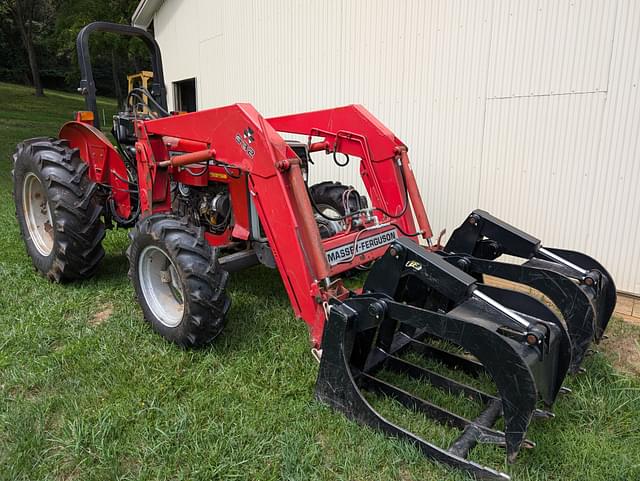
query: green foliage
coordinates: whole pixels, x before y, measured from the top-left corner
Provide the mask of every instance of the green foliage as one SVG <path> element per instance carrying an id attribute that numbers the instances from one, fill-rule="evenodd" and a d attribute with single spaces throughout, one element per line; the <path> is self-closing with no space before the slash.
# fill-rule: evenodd
<path id="1" fill-rule="evenodd" d="M 100 20 L 129 25 L 132 13 L 138 3 L 138 0 L 63 0 L 57 17 L 55 42 L 57 46 L 56 50 L 60 56 L 71 60 L 65 78 L 68 85 L 75 87 L 79 80 L 79 71 L 75 43 L 78 31 L 90 22 Z M 141 49 L 137 40 L 115 35 L 97 33 L 90 39 L 90 48 L 92 55 L 92 66 L 97 88 L 102 95 L 118 97 L 118 102 L 122 102 L 122 96 L 126 91 L 126 75 L 150 68 L 147 49 Z M 119 85 L 114 85 L 114 69 Z"/>
<path id="2" fill-rule="evenodd" d="M 27 37 L 37 51 L 42 49 L 42 43 L 52 34 L 53 26 L 49 21 L 55 9 L 55 0 L 0 0 L 0 51 L 0 79 L 29 82 L 33 79 L 29 66 L 27 51 L 24 42 Z M 49 72 L 53 70 L 48 56 L 42 59 L 37 59 L 37 63 L 44 66 L 44 71 Z"/>
<path id="3" fill-rule="evenodd" d="M 0 11 L 0 79 L 16 83 L 22 83 L 26 84 L 30 81 L 28 75 L 29 68 L 26 56 L 18 35 L 15 34 L 14 22 L 11 16 L 6 11 Z"/>
<path id="4" fill-rule="evenodd" d="M 211 348 L 188 352 L 165 342 L 145 325 L 127 276 L 127 233 L 123 229 L 109 232 L 105 241 L 106 256 L 93 280 L 67 285 L 53 285 L 35 273 L 19 236 L 11 193 L 10 157 L 17 143 L 25 138 L 56 134 L 60 125 L 84 104 L 78 95 L 49 91 L 46 98 L 35 98 L 27 88 L 0 83 L 0 203 L 0 272 L 3 282 L 0 298 L 0 480 L 80 480 L 84 481 L 145 480 L 413 480 L 463 481 L 469 477 L 426 460 L 413 448 L 356 424 L 312 399 L 317 367 L 310 354 L 307 329 L 301 320 L 295 319 L 278 273 L 259 266 L 230 277 L 230 294 L 233 300 L 227 328 Z M 485 444 L 473 450 L 472 458 L 507 471 L 518 481 L 640 480 L 640 379 L 617 372 L 601 354 L 588 358 L 586 374 L 566 379 L 573 393 L 558 400 L 555 420 L 534 422 L 528 436 L 538 447 L 520 453 L 516 465 L 505 465 L 503 450 Z M 386 416 L 437 443 L 449 442 L 455 433 L 401 407 L 393 401 L 372 397 L 370 402 Z M 398 383 L 471 418 L 478 413 L 478 406 L 463 397 L 448 396 L 426 384 L 407 380 Z M 612 321 L 610 336 L 640 336 L 639 328 Z M 462 379 L 487 389 L 488 379 Z M 114 102 L 101 99 L 98 108 L 114 109 Z"/>
<path id="5" fill-rule="evenodd" d="M 99 20 L 127 24 L 139 0 L 28 0 L 36 3 L 38 15 L 34 30 L 34 41 L 43 81 L 45 87 L 73 91 L 78 87 L 79 77 L 75 42 L 79 30 L 90 22 Z M 103 95 L 115 97 L 126 93 L 126 75 L 149 67 L 145 60 L 148 56 L 146 51 L 140 48 L 136 41 L 112 35 L 96 34 L 91 40 L 91 47 L 94 72 L 99 93 Z M 11 15 L 5 15 L 14 0 L 0 0 L 0 80 L 26 84 L 30 81 L 29 66 L 24 48 L 21 43 L 17 27 Z M 114 84 L 114 77 L 118 79 L 118 88 Z M 115 69 L 112 65 L 115 59 Z"/>

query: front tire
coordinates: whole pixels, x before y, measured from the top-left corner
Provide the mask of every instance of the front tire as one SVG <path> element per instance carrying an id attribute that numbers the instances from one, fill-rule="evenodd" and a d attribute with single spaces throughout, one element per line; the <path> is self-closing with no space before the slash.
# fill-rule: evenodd
<path id="1" fill-rule="evenodd" d="M 218 264 L 216 253 L 204 239 L 202 230 L 190 225 L 186 220 L 172 215 L 154 214 L 140 221 L 130 234 L 131 243 L 127 253 L 130 265 L 129 274 L 145 318 L 151 324 L 152 328 L 166 339 L 184 347 L 199 347 L 211 343 L 223 329 L 230 302 L 225 292 L 228 275 Z"/>
<path id="2" fill-rule="evenodd" d="M 87 165 L 80 157 L 77 149 L 70 148 L 67 141 L 41 138 L 35 138 L 19 144 L 13 158 L 14 162 L 13 177 L 16 214 L 22 236 L 25 242 L 27 251 L 37 271 L 53 282 L 60 282 L 87 278 L 93 275 L 104 254 L 101 242 L 105 235 L 105 227 L 101 217 L 103 211 L 101 194 L 96 183 L 89 178 Z"/>

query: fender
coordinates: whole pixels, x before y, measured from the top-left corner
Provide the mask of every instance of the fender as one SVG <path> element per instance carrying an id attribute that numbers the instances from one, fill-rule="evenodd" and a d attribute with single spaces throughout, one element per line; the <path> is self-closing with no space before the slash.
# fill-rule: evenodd
<path id="1" fill-rule="evenodd" d="M 116 213 L 125 220 L 131 215 L 130 187 L 124 179 L 128 179 L 128 172 L 121 156 L 108 139 L 101 131 L 86 123 L 71 120 L 63 125 L 59 133 L 59 138 L 67 140 L 71 147 L 78 149 L 82 160 L 89 166 L 89 176 L 94 182 L 110 186 L 111 190 L 111 197 L 115 204 Z"/>

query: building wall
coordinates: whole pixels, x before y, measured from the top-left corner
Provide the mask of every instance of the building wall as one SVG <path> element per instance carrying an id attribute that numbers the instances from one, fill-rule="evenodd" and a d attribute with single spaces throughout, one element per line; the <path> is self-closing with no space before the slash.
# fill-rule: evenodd
<path id="1" fill-rule="evenodd" d="M 638 86 L 640 79 L 640 3 L 632 0 L 476 0 L 390 1 L 380 0 L 326 0 L 321 2 L 285 0 L 166 0 L 154 16 L 154 31 L 163 51 L 167 82 L 196 76 L 199 109 L 247 100 L 266 116 L 360 102 L 385 123 L 409 146 L 414 168 L 435 230 L 455 228 L 473 208 L 481 207 L 543 239 L 545 245 L 570 247 L 596 256 L 613 274 L 620 290 L 640 293 L 640 199 L 637 187 L 640 183 L 640 108 Z M 358 185 L 355 168 L 349 174 L 326 161 L 314 171 L 315 180 L 337 178 Z"/>

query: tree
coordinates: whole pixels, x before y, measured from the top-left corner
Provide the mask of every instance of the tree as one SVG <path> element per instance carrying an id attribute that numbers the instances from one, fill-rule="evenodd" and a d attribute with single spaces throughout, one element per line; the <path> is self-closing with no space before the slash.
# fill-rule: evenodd
<path id="1" fill-rule="evenodd" d="M 34 39 L 40 20 L 45 18 L 49 10 L 49 3 L 45 0 L 2 0 L 1 4 L 2 6 L 1 10 L 5 11 L 11 15 L 15 21 L 15 26 L 19 33 L 24 48 L 26 53 L 31 73 L 31 78 L 35 91 L 35 96 L 43 96 L 44 94 Z"/>
<path id="2" fill-rule="evenodd" d="M 79 30 L 92 21 L 101 20 L 127 24 L 140 0 L 0 0 L 0 80 L 33 85 L 37 95 L 42 95 L 43 88 L 61 88 L 75 91 L 78 84 L 79 76 L 75 43 Z M 99 33 L 92 36 L 90 44 L 95 81 L 100 84 L 100 94 L 117 97 L 122 103 L 126 93 L 125 82 L 127 74 L 149 68 L 148 53 L 140 46 L 141 42 L 124 37 Z"/>
<path id="3" fill-rule="evenodd" d="M 67 79 L 68 85 L 77 85 L 79 74 L 76 55 L 75 40 L 80 29 L 92 21 L 99 20 L 129 24 L 132 13 L 140 0 L 59 0 L 59 5 L 56 11 L 56 43 L 58 56 L 71 59 Z M 141 62 L 140 57 L 149 56 L 144 49 L 137 48 L 137 42 L 125 36 L 102 33 L 97 33 L 91 36 L 89 45 L 91 53 L 93 74 L 99 94 L 115 97 L 120 105 L 124 104 L 126 93 L 125 82 L 127 74 L 135 72 L 139 64 L 148 69 L 146 62 Z"/>

